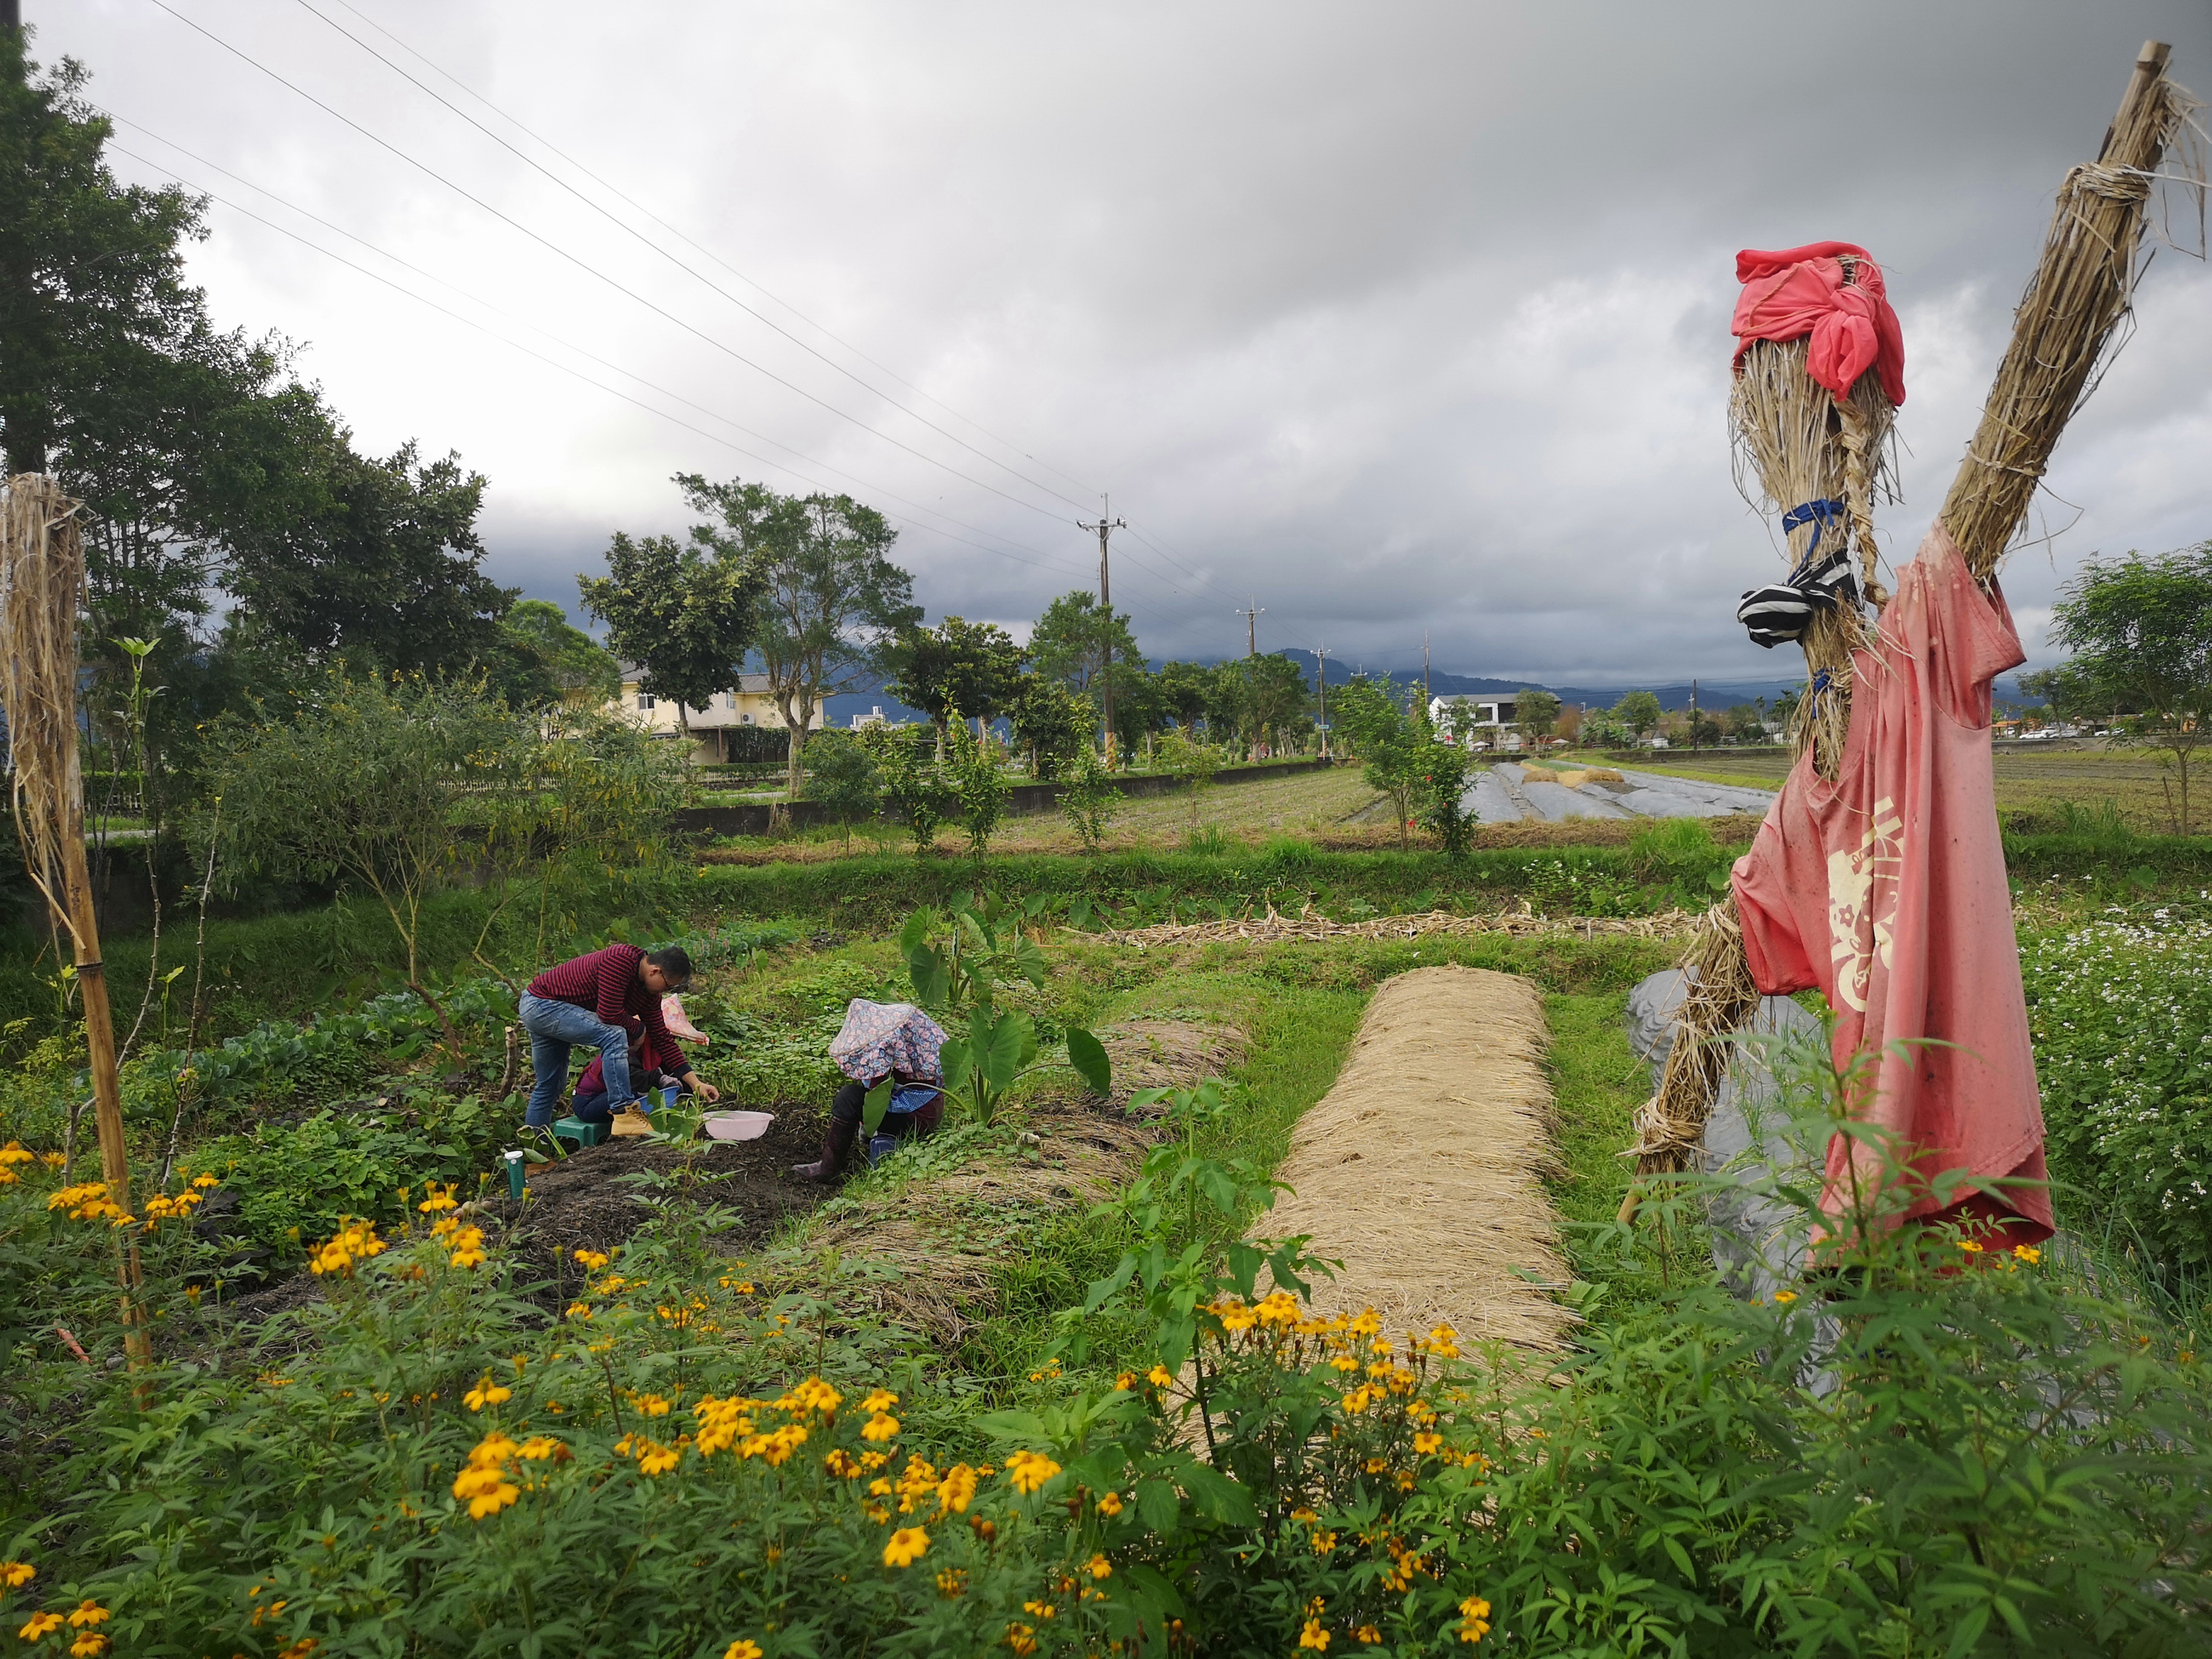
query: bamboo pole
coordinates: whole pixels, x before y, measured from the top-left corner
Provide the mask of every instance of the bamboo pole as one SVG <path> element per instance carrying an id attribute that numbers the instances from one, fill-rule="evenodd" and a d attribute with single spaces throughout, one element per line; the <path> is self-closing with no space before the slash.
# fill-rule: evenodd
<path id="1" fill-rule="evenodd" d="M 107 1196 L 125 1215 L 132 1214 L 127 1148 L 120 1104 L 114 1035 L 83 836 L 82 775 L 77 711 L 77 625 L 85 576 L 77 507 L 49 476 L 26 473 L 8 480 L 0 508 L 0 701 L 8 720 L 11 799 L 28 874 L 71 940 L 94 1086 L 96 1128 Z M 137 1243 L 125 1239 L 117 1255 L 127 1356 L 134 1370 L 151 1364 L 150 1341 L 137 1294 L 142 1279 Z"/>

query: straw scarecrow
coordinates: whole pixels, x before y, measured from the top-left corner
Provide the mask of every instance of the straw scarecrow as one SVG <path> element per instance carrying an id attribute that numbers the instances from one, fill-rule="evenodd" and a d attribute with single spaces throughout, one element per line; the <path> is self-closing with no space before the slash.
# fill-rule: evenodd
<path id="1" fill-rule="evenodd" d="M 7 723 L 12 805 L 28 874 L 71 944 L 83 1008 L 106 1197 L 126 1217 L 131 1213 L 130 1177 L 119 1099 L 115 1043 L 83 840 L 83 797 L 77 709 L 78 678 L 77 624 L 85 576 L 78 507 L 50 477 L 26 472 L 0 483 L 0 707 Z M 134 1366 L 149 1363 L 151 1347 L 136 1301 L 139 1269 L 135 1243 L 118 1251 L 128 1353 Z"/>
<path id="2" fill-rule="evenodd" d="M 2203 216 L 2200 105 L 2166 76 L 2169 46 L 2146 42 L 2097 160 L 2069 170 L 1979 425 L 1935 526 L 1893 598 L 1880 580 L 1871 531 L 1873 502 L 1889 483 L 1883 448 L 1902 390 L 1902 350 L 1873 260 L 1844 243 L 1740 257 L 1737 374 L 1730 407 L 1741 477 L 1747 462 L 1764 506 L 1781 514 L 1792 569 L 1785 581 L 1746 595 L 1739 616 L 1761 644 L 1795 639 L 1804 649 L 1809 682 L 1791 736 L 1800 758 L 1723 902 L 1710 911 L 1682 960 L 1689 986 L 1659 1089 L 1638 1119 L 1637 1176 L 1621 1216 L 1634 1217 L 1644 1179 L 1692 1169 L 1736 1030 L 1765 994 L 1819 985 L 1836 1015 L 1836 1061 L 1865 1079 L 1855 1111 L 1888 1122 L 1906 1145 L 1979 1176 L 2018 1176 L 2024 1196 L 1974 1199 L 1986 1221 L 2043 1231 L 2041 1129 L 1988 767 L 1987 681 L 2021 659 L 1996 575 L 2069 418 L 2093 386 L 2130 308 L 2153 182 L 2166 178 L 2191 188 Z M 1842 842 L 1822 817 L 1844 796 L 1852 839 Z M 1949 681 L 1936 684 L 1924 665 L 1946 652 L 1956 658 Z M 1948 698 L 1964 698 L 1948 726 L 1931 712 Z M 1854 1155 L 1832 1147 L 1830 1176 Z M 1906 1214 L 1946 1207 L 1931 1195 Z"/>

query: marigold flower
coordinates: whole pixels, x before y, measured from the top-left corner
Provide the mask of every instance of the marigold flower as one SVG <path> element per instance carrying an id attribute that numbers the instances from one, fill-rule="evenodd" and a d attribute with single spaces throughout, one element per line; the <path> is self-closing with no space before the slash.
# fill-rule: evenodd
<path id="1" fill-rule="evenodd" d="M 12 1170 L 0 1165 L 0 1185 L 17 1184 L 20 1179 Z"/>
<path id="2" fill-rule="evenodd" d="M 0 1587 L 13 1590 L 30 1582 L 35 1576 L 36 1570 L 31 1564 L 17 1561 L 0 1562 Z"/>
<path id="3" fill-rule="evenodd" d="M 471 1412 L 481 1412 L 486 1406 L 502 1403 L 512 1397 L 512 1390 L 494 1382 L 488 1371 L 481 1378 L 478 1383 L 464 1395 L 464 1402 Z"/>
<path id="4" fill-rule="evenodd" d="M 1009 1455 L 1006 1467 L 1008 1477 L 1017 1492 L 1026 1494 L 1035 1492 L 1060 1471 L 1060 1466 L 1048 1455 L 1024 1450 L 1017 1450 Z"/>
<path id="5" fill-rule="evenodd" d="M 63 1621 L 60 1614 L 42 1612 L 32 1615 L 25 1625 L 19 1628 L 17 1634 L 20 1639 L 27 1643 L 41 1640 L 46 1635 L 61 1627 Z"/>
<path id="6" fill-rule="evenodd" d="M 643 1441 L 641 1445 L 637 1461 L 641 1473 L 651 1477 L 656 1477 L 677 1468 L 681 1457 L 680 1449 L 672 1449 L 650 1441 Z"/>
<path id="7" fill-rule="evenodd" d="M 882 1557 L 886 1566 L 902 1567 L 910 1565 L 926 1553 L 930 1544 L 926 1530 L 919 1527 L 908 1527 L 895 1531 L 884 1547 Z"/>
<path id="8" fill-rule="evenodd" d="M 1087 1570 L 1094 1579 L 1103 1580 L 1111 1576 L 1113 1570 L 1112 1565 L 1103 1553 L 1094 1553 L 1087 1564 Z"/>
<path id="9" fill-rule="evenodd" d="M 658 1417 L 668 1415 L 672 1407 L 670 1401 L 656 1394 L 632 1395 L 632 1402 L 640 1412 L 647 1416 Z"/>
<path id="10" fill-rule="evenodd" d="M 1362 1625 L 1354 1631 L 1355 1639 L 1364 1644 L 1378 1644 L 1382 1639 L 1380 1631 L 1373 1625 Z"/>
<path id="11" fill-rule="evenodd" d="M 11 1139 L 0 1148 L 0 1168 L 35 1161 L 36 1155 L 22 1147 L 19 1140 Z"/>
<path id="12" fill-rule="evenodd" d="M 481 1265 L 485 1259 L 483 1235 L 479 1228 L 471 1225 L 459 1229 L 450 1238 L 451 1252 L 448 1260 L 450 1267 L 467 1270 Z"/>
<path id="13" fill-rule="evenodd" d="M 1423 1431 L 1415 1433 L 1413 1442 L 1413 1449 L 1417 1455 L 1426 1455 L 1435 1453 L 1442 1447 L 1442 1435 L 1432 1431 Z"/>
<path id="14" fill-rule="evenodd" d="M 1972 1255 L 1977 1255 L 1983 1252 L 1984 1245 L 1973 1240 L 1963 1239 L 1958 1242 L 1958 1248 L 1963 1252 Z"/>
<path id="15" fill-rule="evenodd" d="M 2040 1262 L 2040 1250 L 2036 1247 L 2023 1244 L 2013 1247 L 2011 1254 L 2016 1260 L 2032 1266 Z"/>
<path id="16" fill-rule="evenodd" d="M 1317 1620 L 1309 1619 L 1304 1623 L 1297 1646 L 1302 1650 L 1325 1650 L 1330 1643 L 1330 1634 Z"/>
<path id="17" fill-rule="evenodd" d="M 763 1659 L 763 1649 L 757 1644 L 748 1638 L 741 1638 L 731 1642 L 721 1659 Z"/>
<path id="18" fill-rule="evenodd" d="M 550 1437 L 544 1436 L 534 1436 L 522 1443 L 518 1454 L 527 1461 L 543 1461 L 556 1457 L 565 1449 L 561 1442 Z"/>
<path id="19" fill-rule="evenodd" d="M 1796 1293 L 1783 1289 L 1774 1293 L 1773 1301 L 1778 1306 L 1787 1306 L 1798 1299 Z"/>
<path id="20" fill-rule="evenodd" d="M 869 1419 L 861 1431 L 862 1438 L 873 1443 L 881 1443 L 893 1439 L 899 1434 L 901 1426 L 899 1419 L 886 1413 L 879 1413 Z"/>
<path id="21" fill-rule="evenodd" d="M 193 1178 L 191 1184 L 194 1188 L 202 1189 L 210 1188 L 220 1185 L 220 1178 L 211 1174 L 204 1173 Z"/>
<path id="22" fill-rule="evenodd" d="M 936 1575 L 935 1581 L 941 1594 L 948 1598 L 956 1598 L 964 1594 L 967 1587 L 967 1575 L 963 1569 L 945 1569 Z"/>
<path id="23" fill-rule="evenodd" d="M 1146 1375 L 1146 1380 L 1157 1388 L 1166 1388 L 1171 1386 L 1175 1380 L 1174 1376 L 1163 1367 L 1156 1364 Z"/>
<path id="24" fill-rule="evenodd" d="M 1041 1620 L 1048 1620 L 1056 1617 L 1057 1608 L 1054 1604 L 1033 1600 L 1024 1601 L 1024 1610 Z"/>
<path id="25" fill-rule="evenodd" d="M 73 1659 L 93 1659 L 106 1651 L 109 1644 L 107 1638 L 95 1632 L 87 1632 L 73 1641 L 69 1650 Z"/>
<path id="26" fill-rule="evenodd" d="M 1134 1373 L 1124 1371 L 1117 1376 L 1114 1387 L 1115 1392 L 1125 1392 L 1133 1390 L 1137 1379 Z"/>
<path id="27" fill-rule="evenodd" d="M 939 1512 L 963 1513 L 975 1495 L 978 1481 L 977 1474 L 970 1466 L 957 1463 L 948 1471 L 936 1489 L 939 1502 Z"/>
<path id="28" fill-rule="evenodd" d="M 865 1397 L 860 1405 L 861 1411 L 872 1414 L 884 1413 L 898 1403 L 900 1396 L 896 1393 L 878 1389 Z"/>
<path id="29" fill-rule="evenodd" d="M 1006 1644 L 1018 1659 L 1024 1659 L 1038 1650 L 1033 1626 L 1017 1623 L 1009 1623 L 1006 1634 Z"/>
<path id="30" fill-rule="evenodd" d="M 1460 1612 L 1464 1615 L 1458 1632 L 1459 1638 L 1462 1643 L 1472 1644 L 1480 1642 L 1491 1628 L 1488 1619 L 1492 1606 L 1486 1599 L 1471 1595 L 1459 1604 Z"/>
<path id="31" fill-rule="evenodd" d="M 416 1206 L 419 1212 L 426 1214 L 436 1214 L 455 1209 L 458 1202 L 454 1196 L 456 1183 L 447 1183 L 442 1186 L 435 1182 L 426 1183 L 426 1199 Z"/>
<path id="32" fill-rule="evenodd" d="M 572 1320 L 588 1321 L 592 1317 L 593 1310 L 588 1304 L 580 1301 L 570 1304 L 565 1311 L 565 1316 Z"/>
<path id="33" fill-rule="evenodd" d="M 94 1600 L 88 1598 L 68 1615 L 68 1624 L 74 1628 L 88 1628 L 106 1621 L 111 1614 Z"/>
<path id="34" fill-rule="evenodd" d="M 1097 1506 L 1100 1514 L 1109 1518 L 1118 1516 L 1125 1507 L 1124 1503 L 1117 1492 L 1108 1491 L 1098 1498 Z"/>
<path id="35" fill-rule="evenodd" d="M 572 1252 L 573 1259 L 591 1271 L 597 1271 L 608 1266 L 611 1259 L 606 1253 L 579 1247 Z"/>

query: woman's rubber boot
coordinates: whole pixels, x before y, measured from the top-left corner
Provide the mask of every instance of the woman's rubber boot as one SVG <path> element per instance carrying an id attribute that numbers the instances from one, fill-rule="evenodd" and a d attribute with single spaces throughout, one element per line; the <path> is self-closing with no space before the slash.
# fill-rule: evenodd
<path id="1" fill-rule="evenodd" d="M 791 1172 L 795 1177 L 818 1184 L 830 1184 L 838 1180 L 851 1152 L 860 1127 L 858 1120 L 831 1116 L 819 1158 L 814 1163 L 793 1166 Z"/>

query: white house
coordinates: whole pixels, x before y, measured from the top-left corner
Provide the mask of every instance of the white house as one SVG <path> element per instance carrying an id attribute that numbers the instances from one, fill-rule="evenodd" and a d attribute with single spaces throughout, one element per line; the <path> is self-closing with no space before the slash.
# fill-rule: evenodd
<path id="1" fill-rule="evenodd" d="M 1523 744 L 1517 726 L 1517 703 L 1514 698 L 1472 698 L 1463 696 L 1447 698 L 1439 695 L 1431 698 L 1429 708 L 1431 720 L 1438 731 L 1449 732 L 1455 709 L 1465 705 L 1470 714 L 1461 717 L 1467 721 L 1471 746 L 1477 750 L 1520 750 Z"/>
<path id="2" fill-rule="evenodd" d="M 639 684 L 642 671 L 636 664 L 622 664 L 622 690 L 611 709 L 641 720 L 653 734 L 676 738 L 687 724 L 695 741 L 697 760 L 710 762 L 727 758 L 726 732 L 732 728 L 761 726 L 783 729 L 786 722 L 769 690 L 766 674 L 743 674 L 737 691 L 716 694 L 706 708 L 685 706 L 679 721 L 677 702 L 644 692 Z M 809 721 L 809 730 L 820 730 L 824 723 L 823 709 L 817 704 Z"/>

